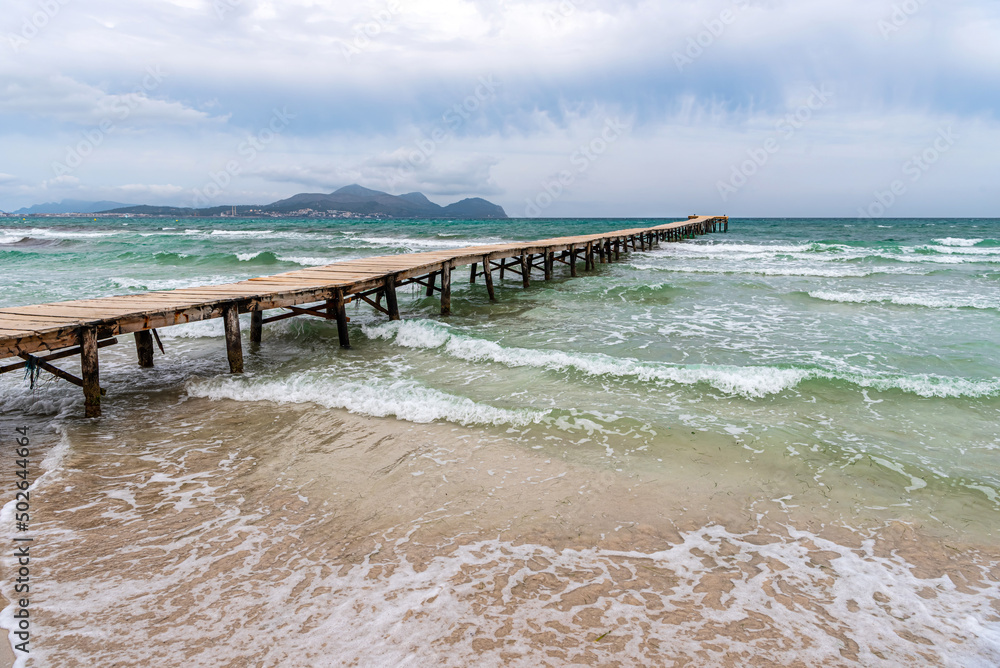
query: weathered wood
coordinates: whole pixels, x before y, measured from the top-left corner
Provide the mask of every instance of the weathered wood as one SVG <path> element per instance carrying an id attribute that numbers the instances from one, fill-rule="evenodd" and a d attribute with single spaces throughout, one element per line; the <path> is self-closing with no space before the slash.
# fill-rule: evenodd
<path id="1" fill-rule="evenodd" d="M 336 289 L 330 302 L 332 302 L 332 309 L 336 317 L 337 323 L 339 342 L 342 348 L 351 348 L 350 343 L 347 317 L 343 292 Z"/>
<path id="2" fill-rule="evenodd" d="M 237 305 L 231 305 L 224 308 L 223 313 L 223 317 L 228 360 L 231 373 L 236 374 L 241 374 L 244 370 L 244 365 L 241 334 L 238 309 Z"/>
<path id="3" fill-rule="evenodd" d="M 471 264 L 470 273 L 470 284 L 474 284 L 476 283 L 478 264 L 475 262 Z"/>
<path id="4" fill-rule="evenodd" d="M 483 256 L 483 260 L 482 262 L 484 270 L 484 276 L 488 294 L 490 301 L 496 301 L 496 297 L 495 292 L 492 273 L 492 263 L 488 258 L 488 256 Z"/>
<path id="5" fill-rule="evenodd" d="M 571 273 L 571 277 L 577 277 L 576 258 L 577 252 L 575 246 L 570 246 L 569 253 L 569 258 Z"/>
<path id="6" fill-rule="evenodd" d="M 97 329 L 89 327 L 82 327 L 80 331 L 81 364 L 82 386 L 84 393 L 86 418 L 95 418 L 100 417 L 102 412 L 98 344 Z"/>
<path id="7" fill-rule="evenodd" d="M 27 354 L 19 355 L 23 359 L 33 358 L 36 363 L 39 361 L 48 362 L 74 356 L 80 354 L 82 349 L 78 346 L 72 348 L 47 355 L 41 357 Z M 28 366 L 29 362 L 24 361 L 4 366 L 0 366 L 0 374 L 16 371 L 24 369 Z M 99 341 L 98 346 L 99 349 L 118 344 L 118 338 L 113 338 Z M 82 387 L 82 381 L 78 384 Z"/>
<path id="8" fill-rule="evenodd" d="M 525 254 L 521 254 L 518 258 L 522 280 L 522 284 L 524 288 L 530 288 L 530 277 L 528 267 L 528 262 Z"/>
<path id="9" fill-rule="evenodd" d="M 594 255 L 593 250 L 593 243 L 589 241 L 586 245 L 586 260 L 585 265 L 587 270 L 591 271 L 595 269 Z"/>
<path id="10" fill-rule="evenodd" d="M 543 269 L 557 260 L 572 265 L 571 273 L 575 275 L 575 261 L 586 245 L 598 244 L 598 255 L 604 250 L 604 260 L 620 259 L 621 247 L 631 242 L 633 250 L 665 240 L 679 240 L 729 228 L 727 218 L 714 216 L 603 234 L 571 236 L 526 243 L 483 245 L 460 249 L 365 258 L 232 283 L 95 299 L 17 307 L 0 308 L 0 358 L 64 349 L 77 343 L 79 327 L 93 327 L 101 338 L 223 317 L 224 308 L 234 305 L 242 313 L 284 308 L 327 300 L 334 289 L 342 290 L 347 304 L 348 296 L 383 287 L 386 276 L 395 274 L 397 287 L 428 276 L 446 262 L 453 268 L 486 261 L 495 261 L 503 274 L 508 270 L 529 278 L 536 257 L 541 256 Z M 523 254 L 529 256 L 527 267 L 518 269 L 518 257 Z M 595 267 L 592 254 L 588 261 L 589 269 Z"/>
<path id="11" fill-rule="evenodd" d="M 401 319 L 398 304 L 396 290 L 396 279 L 395 275 L 390 275 L 385 278 L 384 289 L 387 309 L 390 320 L 397 321 Z"/>
<path id="12" fill-rule="evenodd" d="M 148 329 L 134 333 L 135 343 L 137 351 L 138 363 L 141 368 L 154 368 L 154 347 L 152 334 Z"/>
<path id="13" fill-rule="evenodd" d="M 434 293 L 436 280 L 437 276 L 437 272 L 432 271 L 429 275 L 427 286 L 426 296 L 431 297 Z"/>
<path id="14" fill-rule="evenodd" d="M 544 280 L 548 281 L 552 280 L 553 275 L 554 253 L 546 250 L 543 257 Z"/>
<path id="15" fill-rule="evenodd" d="M 452 268 L 450 262 L 444 262 L 442 265 L 441 275 L 442 279 L 441 296 L 441 315 L 449 315 L 451 312 L 451 272 Z"/>
<path id="16" fill-rule="evenodd" d="M 252 346 L 260 346 L 262 342 L 263 318 L 263 311 L 259 310 L 251 311 L 250 340 Z"/>

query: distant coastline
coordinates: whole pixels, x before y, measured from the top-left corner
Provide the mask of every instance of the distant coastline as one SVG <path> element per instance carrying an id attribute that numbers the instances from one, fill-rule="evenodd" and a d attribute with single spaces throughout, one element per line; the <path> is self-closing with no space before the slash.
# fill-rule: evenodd
<path id="1" fill-rule="evenodd" d="M 128 205 L 112 202 L 96 202 L 68 201 L 34 206 L 0 216 L 67 217 L 81 216 L 135 218 L 166 217 L 184 218 L 241 217 L 345 219 L 409 219 L 424 218 L 461 219 L 508 219 L 503 207 L 481 198 L 468 198 L 444 207 L 434 203 L 421 193 L 417 192 L 397 196 L 356 185 L 350 185 L 328 194 L 318 193 L 303 193 L 265 205 L 229 205 L 199 208 L 143 205 Z"/>

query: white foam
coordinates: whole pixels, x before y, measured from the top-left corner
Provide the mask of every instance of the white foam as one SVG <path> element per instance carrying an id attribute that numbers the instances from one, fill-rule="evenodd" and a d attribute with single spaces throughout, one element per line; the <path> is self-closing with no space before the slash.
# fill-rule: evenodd
<path id="1" fill-rule="evenodd" d="M 705 383 L 725 393 L 757 398 L 779 393 L 796 385 L 809 376 L 809 371 L 768 367 L 747 367 L 699 365 L 681 366 L 644 362 L 626 358 L 615 358 L 602 354 L 583 354 L 549 350 L 537 350 L 502 346 L 496 343 L 452 333 L 436 322 L 423 320 L 408 320 L 361 327 L 364 333 L 372 339 L 388 339 L 403 347 L 433 349 L 443 347 L 447 355 L 471 362 L 489 361 L 512 367 L 530 367 L 552 370 L 574 370 L 597 376 L 631 377 L 646 382 L 652 381 L 686 385 Z"/>
<path id="2" fill-rule="evenodd" d="M 935 242 L 944 246 L 961 247 L 971 247 L 983 242 L 985 239 L 947 238 L 943 238 L 941 239 L 934 239 Z"/>
<path id="3" fill-rule="evenodd" d="M 845 278 L 855 277 L 860 278 L 888 272 L 887 270 L 869 271 L 862 269 L 841 268 L 797 267 L 774 268 L 764 267 L 748 267 L 739 269 L 726 266 L 715 268 L 703 267 L 692 267 L 673 265 L 660 265 L 633 263 L 632 266 L 637 269 L 682 273 L 729 274 L 743 274 L 769 276 L 787 276 Z"/>
<path id="4" fill-rule="evenodd" d="M 227 276 L 208 277 L 172 279 L 147 279 L 123 277 L 115 277 L 110 280 L 123 289 L 146 291 L 171 290 L 183 288 L 225 284 L 241 280 L 241 277 Z"/>
<path id="5" fill-rule="evenodd" d="M 903 306 L 918 306 L 930 308 L 950 308 L 996 309 L 1000 308 L 1000 299 L 979 294 L 946 295 L 926 294 L 897 294 L 886 292 L 873 292 L 861 291 L 839 292 L 821 290 L 808 292 L 810 297 L 825 301 L 845 303 L 888 303 Z"/>
<path id="6" fill-rule="evenodd" d="M 294 256 L 286 256 L 278 255 L 277 260 L 284 262 L 290 262 L 306 266 L 325 266 L 340 261 L 344 261 L 344 259 L 338 259 L 318 257 Z"/>
<path id="7" fill-rule="evenodd" d="M 365 236 L 358 236 L 356 239 L 375 246 L 388 247 L 411 248 L 424 248 L 447 249 L 464 247 L 469 244 L 462 240 L 446 241 L 439 239 L 420 239 L 405 237 Z"/>
<path id="8" fill-rule="evenodd" d="M 4 234 L 0 233 L 0 245 L 13 244 L 20 242 L 27 238 L 25 236 L 17 234 Z"/>
<path id="9" fill-rule="evenodd" d="M 982 668 L 1000 663 L 1000 628 L 991 604 L 1000 594 L 1000 587 L 981 566 L 978 589 L 971 591 L 947 578 L 921 579 L 911 564 L 894 554 L 881 557 L 870 539 L 855 550 L 793 527 L 782 537 L 736 534 L 714 525 L 682 533 L 678 542 L 654 552 L 586 548 L 560 549 L 521 541 L 479 540 L 415 563 L 406 557 L 408 538 L 385 538 L 357 560 L 331 562 L 329 549 L 296 552 L 293 569 L 268 552 L 289 535 L 309 535 L 308 527 L 281 525 L 280 532 L 247 518 L 234 517 L 231 530 L 243 537 L 222 550 L 204 548 L 197 532 L 157 549 L 177 553 L 166 572 L 134 574 L 124 569 L 106 569 L 94 578 L 61 581 L 58 596 L 46 597 L 57 619 L 99 618 L 102 630 L 128 647 L 129 662 L 215 667 L 252 661 L 255 665 L 280 665 L 293 655 L 297 665 L 331 665 L 393 666 L 454 665 L 535 667 L 558 653 L 560 666 L 586 661 L 600 665 L 665 665 L 672 660 L 701 665 L 728 665 L 751 656 L 769 665 L 842 665 L 848 651 L 864 666 L 932 664 Z M 134 623 L 153 606 L 167 610 L 182 609 L 199 623 L 186 629 L 186 642 L 166 642 L 175 631 L 162 625 Z M 36 660 L 44 663 L 52 645 L 68 646 L 81 632 L 68 623 L 50 628 L 53 642 L 39 645 Z M 726 587 L 712 598 L 713 576 L 724 575 Z M 46 542 L 57 548 L 74 538 L 54 535 Z M 211 566 L 225 557 L 231 564 L 221 576 Z M 274 566 L 257 582 L 264 554 Z M 274 620 L 273 632 L 261 634 L 261 620 Z M 194 598 L 178 581 L 197 587 Z"/>
<path id="10" fill-rule="evenodd" d="M 244 253 L 236 253 L 236 256 L 239 261 L 244 262 L 249 261 L 261 255 L 263 251 L 256 251 L 258 252 Z"/>
<path id="11" fill-rule="evenodd" d="M 541 421 L 545 413 L 522 410 L 509 410 L 492 406 L 430 388 L 409 380 L 385 380 L 376 378 L 364 383 L 340 379 L 334 372 L 314 372 L 286 379 L 222 378 L 190 382 L 186 388 L 189 395 L 217 400 L 228 399 L 239 401 L 272 401 L 278 403 L 312 403 L 331 408 L 342 408 L 351 412 L 376 417 L 394 416 L 399 419 L 417 423 L 426 423 L 443 420 L 464 425 L 505 425 L 522 426 Z"/>
<path id="12" fill-rule="evenodd" d="M 363 333 L 371 339 L 388 340 L 399 346 L 418 349 L 439 349 L 449 356 L 471 362 L 492 362 L 511 367 L 529 367 L 548 370 L 575 371 L 598 377 L 617 377 L 649 382 L 684 385 L 706 384 L 724 393 L 749 398 L 762 398 L 789 390 L 808 380 L 828 380 L 845 382 L 882 391 L 898 390 L 926 397 L 988 397 L 1000 394 L 1000 379 L 974 380 L 925 374 L 911 375 L 871 372 L 836 371 L 824 369 L 784 368 L 772 366 L 680 365 L 641 361 L 630 358 L 616 358 L 598 353 L 588 354 L 502 346 L 497 343 L 454 333 L 445 325 L 431 320 L 405 320 L 362 326 Z"/>

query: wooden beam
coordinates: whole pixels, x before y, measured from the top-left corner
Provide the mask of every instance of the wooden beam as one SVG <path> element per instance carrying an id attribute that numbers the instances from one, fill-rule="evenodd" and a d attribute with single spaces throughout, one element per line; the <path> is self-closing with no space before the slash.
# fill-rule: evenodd
<path id="1" fill-rule="evenodd" d="M 367 303 L 380 312 L 387 315 L 390 315 L 387 309 L 384 308 L 379 304 L 374 301 L 366 294 L 359 294 L 354 297 L 358 298 Z M 378 292 L 381 293 L 381 290 Z"/>
<path id="2" fill-rule="evenodd" d="M 571 277 L 577 277 L 576 258 L 576 251 L 575 246 L 571 245 L 569 251 L 569 258 L 571 273 Z"/>
<path id="3" fill-rule="evenodd" d="M 522 253 L 518 258 L 522 280 L 522 284 L 525 289 L 530 288 L 530 279 L 528 267 L 528 262 L 525 254 Z"/>
<path id="4" fill-rule="evenodd" d="M 231 373 L 236 374 L 241 374 L 244 370 L 244 365 L 241 334 L 238 309 L 236 304 L 227 305 L 223 310 L 223 316 L 228 360 Z"/>
<path id="5" fill-rule="evenodd" d="M 427 286 L 426 296 L 430 297 L 434 294 L 437 272 L 432 271 L 429 275 Z"/>
<path id="6" fill-rule="evenodd" d="M 544 280 L 549 281 L 552 279 L 553 274 L 554 252 L 546 251 L 543 257 Z"/>
<path id="7" fill-rule="evenodd" d="M 441 275 L 442 279 L 441 298 L 441 315 L 449 315 L 451 312 L 451 274 L 452 268 L 450 262 L 446 261 L 442 265 Z"/>
<path id="8" fill-rule="evenodd" d="M 398 304 L 396 290 L 396 277 L 393 273 L 385 278 L 384 287 L 387 309 L 390 320 L 397 321 L 401 319 Z"/>
<path id="9" fill-rule="evenodd" d="M 138 363 L 141 368 L 154 368 L 154 346 L 152 334 L 148 329 L 134 333 L 135 343 L 137 351 Z"/>
<path id="10" fill-rule="evenodd" d="M 97 343 L 98 339 L 96 329 L 91 327 L 81 327 L 80 332 L 81 366 L 82 372 L 82 386 L 84 393 L 86 418 L 96 418 L 101 416 L 101 396 L 98 347 Z M 56 368 L 49 366 L 46 370 L 51 371 Z"/>
<path id="11" fill-rule="evenodd" d="M 470 277 L 470 284 L 475 284 L 476 282 L 477 272 L 478 266 L 475 262 L 471 264 Z"/>
<path id="12" fill-rule="evenodd" d="M 484 276 L 488 294 L 490 301 L 496 301 L 495 291 L 494 287 L 492 271 L 492 263 L 488 258 L 488 256 L 483 256 Z"/>
<path id="13" fill-rule="evenodd" d="M 26 353 L 19 355 L 22 359 L 28 359 L 32 358 L 36 361 L 48 362 L 73 356 L 81 353 L 81 348 L 77 346 L 70 349 L 39 357 L 30 355 Z M 6 366 L 0 367 L 0 374 L 11 372 L 24 369 L 28 366 L 29 362 L 23 360 L 22 362 L 11 364 Z M 117 338 L 103 340 L 98 342 L 98 349 L 118 344 Z"/>

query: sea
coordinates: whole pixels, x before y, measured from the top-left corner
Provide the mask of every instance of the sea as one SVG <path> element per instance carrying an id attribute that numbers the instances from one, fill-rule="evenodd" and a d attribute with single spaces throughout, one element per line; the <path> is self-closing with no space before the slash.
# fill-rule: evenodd
<path id="1" fill-rule="evenodd" d="M 363 303 L 348 306 L 352 349 L 339 348 L 335 323 L 303 316 L 266 325 L 260 347 L 245 342 L 246 374 L 229 375 L 221 320 L 162 328 L 153 370 L 138 368 L 131 334 L 101 352 L 104 416 L 86 421 L 80 389 L 43 373 L 34 385 L 19 372 L 0 375 L 0 454 L 5 457 L 1 594 L 15 601 L 14 537 L 31 537 L 30 653 L 16 653 L 18 666 L 831 666 L 997 666 L 1000 651 L 1000 221 L 957 219 L 733 219 L 727 232 L 657 246 L 571 277 L 563 264 L 550 282 L 536 272 L 528 289 L 509 271 L 491 303 L 483 283 L 456 269 L 451 316 L 422 288 L 400 288 L 401 321 L 393 322 Z M 623 219 L 496 220 L 116 219 L 0 218 L 0 307 L 223 283 L 359 258 L 612 231 L 668 221 Z M 31 528 L 15 530 L 15 436 L 19 427 L 31 434 Z M 0 626 L 16 631 L 15 606 L 3 603 Z M 76 374 L 77 359 L 57 363 Z"/>

